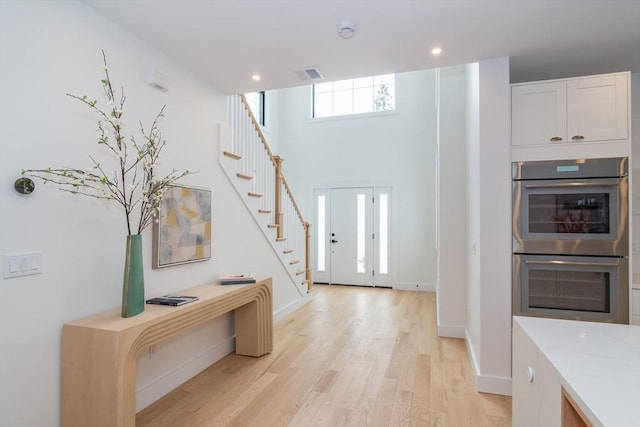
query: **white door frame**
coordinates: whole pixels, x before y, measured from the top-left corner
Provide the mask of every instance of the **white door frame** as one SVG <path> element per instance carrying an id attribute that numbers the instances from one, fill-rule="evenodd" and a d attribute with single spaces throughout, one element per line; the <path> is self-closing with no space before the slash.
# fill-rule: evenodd
<path id="1" fill-rule="evenodd" d="M 330 283 L 330 274 L 331 270 L 330 259 L 330 252 L 331 248 L 329 222 L 331 208 L 330 203 L 331 189 L 364 188 L 372 188 L 375 200 L 373 217 L 374 221 L 375 246 L 374 253 L 374 266 L 373 286 L 382 287 L 393 287 L 395 272 L 395 249 L 394 238 L 396 228 L 394 218 L 395 203 L 393 199 L 393 186 L 359 185 L 352 186 L 338 186 L 315 188 L 313 192 L 314 219 L 313 236 L 312 240 L 313 244 L 312 252 L 313 278 L 314 282 L 323 283 Z M 380 270 L 380 251 L 379 246 L 381 241 L 380 214 L 380 202 L 385 195 L 387 204 L 386 210 L 387 214 L 386 274 Z M 320 208 L 324 209 L 323 213 L 318 212 Z M 320 233 L 324 234 L 320 240 Z M 319 202 L 322 196 L 323 201 Z"/>

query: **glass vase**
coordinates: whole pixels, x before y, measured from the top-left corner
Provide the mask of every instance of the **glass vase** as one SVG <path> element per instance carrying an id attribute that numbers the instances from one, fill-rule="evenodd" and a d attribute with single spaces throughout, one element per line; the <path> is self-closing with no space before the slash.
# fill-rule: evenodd
<path id="1" fill-rule="evenodd" d="M 142 235 L 128 235 L 126 242 L 126 254 L 123 283 L 122 306 L 121 317 L 125 318 L 134 316 L 143 312 L 145 307 L 143 266 L 142 253 Z"/>

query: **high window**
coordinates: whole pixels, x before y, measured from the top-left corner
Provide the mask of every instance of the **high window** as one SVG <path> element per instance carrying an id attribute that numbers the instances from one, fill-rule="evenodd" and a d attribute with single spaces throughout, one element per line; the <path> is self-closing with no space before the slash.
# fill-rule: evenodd
<path id="1" fill-rule="evenodd" d="M 255 118 L 261 126 L 265 126 L 265 91 L 259 91 L 245 94 L 245 97 Z"/>
<path id="2" fill-rule="evenodd" d="M 395 74 L 384 75 L 322 83 L 313 85 L 313 118 L 319 118 L 395 110 Z"/>

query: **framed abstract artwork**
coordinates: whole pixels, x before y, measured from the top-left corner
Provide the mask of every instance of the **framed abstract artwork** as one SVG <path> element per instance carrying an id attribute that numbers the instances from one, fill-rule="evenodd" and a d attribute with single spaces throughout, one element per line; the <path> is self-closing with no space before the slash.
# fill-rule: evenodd
<path id="1" fill-rule="evenodd" d="M 208 260 L 211 256 L 211 211 L 212 195 L 210 190 L 186 186 L 174 185 L 167 188 L 159 207 L 159 217 L 153 226 L 153 257 L 152 268 L 159 268 L 181 264 Z"/>

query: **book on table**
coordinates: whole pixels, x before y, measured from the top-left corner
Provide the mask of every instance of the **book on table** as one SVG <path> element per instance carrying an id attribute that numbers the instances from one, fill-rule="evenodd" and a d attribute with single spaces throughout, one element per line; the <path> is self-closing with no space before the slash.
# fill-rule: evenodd
<path id="1" fill-rule="evenodd" d="M 153 298 L 146 300 L 146 304 L 166 305 L 173 306 L 178 306 L 182 305 L 198 300 L 199 298 L 195 296 L 166 295 L 162 296 Z"/>
<path id="2" fill-rule="evenodd" d="M 242 284 L 247 284 L 256 283 L 256 277 L 252 274 L 231 274 L 229 275 L 224 275 L 219 278 L 221 285 Z"/>

